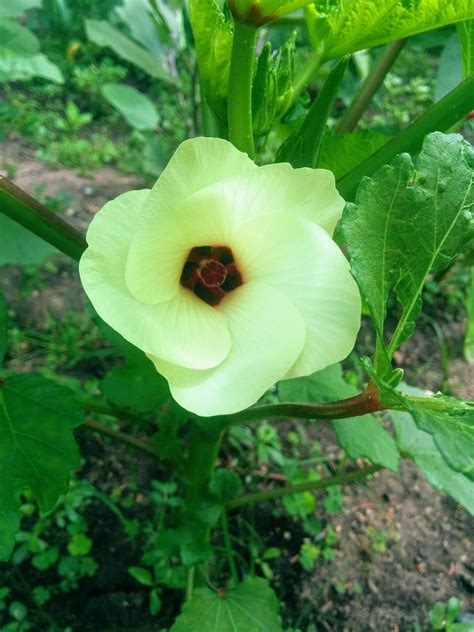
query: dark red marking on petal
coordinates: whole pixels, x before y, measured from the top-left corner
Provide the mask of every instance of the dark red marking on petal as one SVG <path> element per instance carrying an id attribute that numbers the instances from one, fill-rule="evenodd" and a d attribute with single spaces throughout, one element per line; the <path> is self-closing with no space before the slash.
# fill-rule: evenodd
<path id="1" fill-rule="evenodd" d="M 183 268 L 180 280 L 182 286 L 194 292 L 196 296 L 212 306 L 218 305 L 227 294 L 243 284 L 243 277 L 234 261 L 232 250 L 226 246 L 199 246 L 191 249 Z"/>

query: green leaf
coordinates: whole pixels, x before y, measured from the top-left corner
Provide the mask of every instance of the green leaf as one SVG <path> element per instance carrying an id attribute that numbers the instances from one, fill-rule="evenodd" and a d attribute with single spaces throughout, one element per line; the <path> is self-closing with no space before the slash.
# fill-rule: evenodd
<path id="1" fill-rule="evenodd" d="M 232 20 L 225 17 L 218 0 L 189 0 L 189 14 L 193 32 L 200 74 L 207 100 L 214 111 L 225 120 L 226 114 L 227 89 L 229 80 L 230 60 L 233 37 Z"/>
<path id="2" fill-rule="evenodd" d="M 471 0 L 418 0 L 414 2 L 410 0 L 336 0 L 324 11 L 313 10 L 309 26 L 313 39 L 322 43 L 324 59 L 332 59 L 364 49 L 376 46 L 474 17 L 474 10 Z"/>
<path id="3" fill-rule="evenodd" d="M 384 134 L 370 130 L 357 130 L 357 131 L 339 135 L 333 132 L 326 132 L 323 137 L 321 143 L 321 150 L 318 167 L 328 169 L 334 173 L 336 179 L 341 178 L 366 159 L 391 139 Z"/>
<path id="4" fill-rule="evenodd" d="M 153 586 L 153 578 L 151 574 L 147 569 L 140 567 L 129 567 L 128 570 L 129 574 L 141 584 L 145 586 Z"/>
<path id="5" fill-rule="evenodd" d="M 231 470 L 217 469 L 214 473 L 209 485 L 210 492 L 223 504 L 233 499 L 240 491 L 242 487 L 241 480 L 237 473 Z"/>
<path id="6" fill-rule="evenodd" d="M 37 8 L 41 7 L 41 0 L 2 0 L 2 3 L 0 5 L 0 18 L 14 18 L 18 17 L 28 10 L 33 8 Z"/>
<path id="7" fill-rule="evenodd" d="M 0 292 L 0 366 L 2 366 L 5 355 L 7 346 L 7 324 L 8 318 L 6 301 L 4 296 L 2 292 Z"/>
<path id="8" fill-rule="evenodd" d="M 40 376 L 23 374 L 6 378 L 0 387 L 0 560 L 6 560 L 10 554 L 14 543 L 14 536 L 19 527 L 19 517 L 18 513 L 20 494 L 26 489 L 30 489 L 43 511 L 51 509 L 60 495 L 67 492 L 69 484 L 69 471 L 80 464 L 79 454 L 73 435 L 73 429 L 83 421 L 83 413 L 76 401 L 73 392 Z"/>
<path id="9" fill-rule="evenodd" d="M 350 419 L 333 420 L 331 423 L 338 442 L 353 460 L 364 456 L 374 463 L 398 471 L 399 454 L 393 439 L 372 415 L 364 415 L 359 417 Z M 328 403 L 356 395 L 359 391 L 343 379 L 341 364 L 335 364 L 309 376 L 280 382 L 278 388 L 280 400 L 307 403 L 317 402 Z"/>
<path id="10" fill-rule="evenodd" d="M 182 612 L 169 632 L 223 632 L 283 632 L 278 614 L 278 601 L 266 580 L 256 577 L 249 577 L 228 592 L 218 592 L 205 588 L 196 589 L 191 600 L 185 603 Z"/>
<path id="11" fill-rule="evenodd" d="M 474 364 L 474 266 L 471 269 L 471 279 L 466 299 L 466 304 L 467 320 L 465 337 L 464 342 L 464 355 L 468 363 Z"/>
<path id="12" fill-rule="evenodd" d="M 466 77 L 474 73 L 474 18 L 457 24 L 458 33 L 461 46 L 462 58 L 463 76 Z"/>
<path id="13" fill-rule="evenodd" d="M 6 19 L 0 19 L 0 82 L 28 80 L 33 77 L 41 77 L 59 83 L 63 83 L 63 76 L 59 68 L 48 60 L 43 54 L 39 53 L 40 45 L 38 38 L 29 30 L 13 21 Z"/>
<path id="14" fill-rule="evenodd" d="M 425 136 L 435 131 L 447 131 L 470 113 L 472 106 L 471 95 L 474 89 L 474 76 L 471 76 L 459 85 L 423 115 L 365 160 L 353 168 L 337 181 L 337 187 L 342 196 L 347 200 L 352 199 L 356 190 L 364 176 L 371 176 L 384 165 L 390 162 L 397 155 L 403 152 L 417 153 L 421 148 Z"/>
<path id="15" fill-rule="evenodd" d="M 7 265 L 18 265 L 39 264 L 48 256 L 58 252 L 55 248 L 9 218 L 0 213 L 0 266 Z"/>
<path id="16" fill-rule="evenodd" d="M 322 89 L 311 106 L 300 128 L 287 139 L 279 149 L 276 158 L 276 162 L 289 162 L 294 168 L 303 167 L 316 167 L 320 156 L 321 142 L 326 124 L 339 89 L 348 62 L 348 58 L 341 60 L 330 73 Z"/>
<path id="17" fill-rule="evenodd" d="M 385 166 L 370 179 L 364 179 L 359 188 L 355 204 L 347 204 L 342 221 L 343 232 L 350 254 L 352 271 L 370 311 L 380 341 L 384 341 L 384 328 L 387 300 L 394 290 L 403 310 L 388 350 L 389 358 L 399 345 L 410 337 L 421 308 L 421 292 L 429 272 L 442 270 L 449 265 L 473 234 L 472 212 L 470 208 L 473 202 L 471 162 L 473 158 L 473 149 L 461 136 L 433 133 L 426 138 L 416 165 L 406 153 L 399 156 L 389 166 Z"/>
<path id="18" fill-rule="evenodd" d="M 114 12 L 119 16 L 121 22 L 126 25 L 135 41 L 141 42 L 153 55 L 158 56 L 161 52 L 161 45 L 157 25 L 153 18 L 152 8 L 150 0 L 122 0 L 122 4 L 114 8 Z"/>
<path id="19" fill-rule="evenodd" d="M 117 407 L 131 410 L 138 413 L 153 412 L 170 397 L 169 387 L 165 379 L 156 370 L 154 366 L 142 352 L 139 358 L 132 360 L 128 360 L 124 366 L 115 367 L 108 372 L 98 387 L 109 402 Z"/>
<path id="20" fill-rule="evenodd" d="M 448 465 L 454 470 L 463 474 L 470 480 L 474 482 L 474 407 L 454 398 L 447 398 L 440 395 L 433 398 L 418 399 L 415 404 L 412 399 L 407 408 L 419 428 L 433 436 L 434 441 L 439 451 Z"/>
<path id="21" fill-rule="evenodd" d="M 474 515 L 474 483 L 465 476 L 452 470 L 445 462 L 434 442 L 432 435 L 419 429 L 408 412 L 391 411 L 390 415 L 396 435 L 398 447 L 403 456 L 414 461 L 430 484 L 436 489 L 443 491 L 465 507 L 470 514 Z"/>
<path id="22" fill-rule="evenodd" d="M 463 78 L 461 58 L 461 50 L 460 41 L 457 32 L 454 32 L 447 42 L 440 56 L 435 89 L 435 100 L 437 101 L 443 97 L 460 83 Z"/>
<path id="23" fill-rule="evenodd" d="M 107 83 L 102 86 L 102 92 L 107 101 L 121 113 L 129 124 L 134 128 L 142 131 L 155 129 L 159 121 L 159 117 L 156 109 L 153 103 L 147 96 L 130 86 L 122 84 L 112 83 Z"/>
<path id="24" fill-rule="evenodd" d="M 102 47 L 109 47 L 120 57 L 133 64 L 151 76 L 168 84 L 176 86 L 179 82 L 172 76 L 164 66 L 161 59 L 153 55 L 141 46 L 115 28 L 106 21 L 85 19 L 85 24 L 87 36 L 94 43 Z"/>
<path id="25" fill-rule="evenodd" d="M 93 544 L 92 540 L 85 535 L 85 533 L 74 533 L 70 542 L 67 548 L 70 555 L 75 557 L 88 555 L 87 554 L 91 551 Z"/>

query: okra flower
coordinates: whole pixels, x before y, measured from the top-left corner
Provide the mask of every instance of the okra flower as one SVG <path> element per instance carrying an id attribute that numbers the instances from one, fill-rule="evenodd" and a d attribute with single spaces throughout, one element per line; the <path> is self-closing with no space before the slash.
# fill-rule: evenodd
<path id="1" fill-rule="evenodd" d="M 341 215 L 344 202 L 335 189 L 334 177 L 328 170 L 294 169 L 287 163 L 259 167 L 224 139 L 197 138 L 183 142 L 152 189 L 127 192 L 105 205 L 94 218 L 87 232 L 88 247 L 79 264 L 83 286 L 100 316 L 129 341 L 144 351 L 168 381 L 173 397 L 185 408 L 203 416 L 234 413 L 255 403 L 276 381 L 310 374 L 342 359 L 351 351 L 360 323 L 360 296 L 344 256 L 330 237 Z"/>

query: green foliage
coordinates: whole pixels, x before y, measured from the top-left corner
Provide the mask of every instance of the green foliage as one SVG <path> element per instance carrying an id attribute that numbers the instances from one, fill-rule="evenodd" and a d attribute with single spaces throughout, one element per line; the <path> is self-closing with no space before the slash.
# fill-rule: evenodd
<path id="1" fill-rule="evenodd" d="M 230 18 L 226 18 L 217 0 L 190 0 L 189 6 L 190 18 L 192 24 L 200 75 L 206 98 L 209 103 L 220 117 L 224 118 L 226 113 L 227 88 L 229 79 L 230 57 L 233 38 L 232 29 L 232 22 Z"/>
<path id="2" fill-rule="evenodd" d="M 318 10 L 323 3 L 316 3 L 309 20 L 309 25 L 312 41 L 322 46 L 324 59 L 333 59 L 359 50 L 376 46 L 412 35 L 473 17 L 473 10 L 471 0 L 420 0 L 416 2 L 400 2 L 396 0 L 352 0 L 346 1 L 338 0 L 329 7 Z"/>
<path id="3" fill-rule="evenodd" d="M 159 118 L 156 108 L 150 99 L 133 87 L 125 85 L 113 83 L 105 83 L 102 88 L 103 94 L 107 101 L 121 113 L 129 124 L 134 128 L 138 130 L 152 130 L 156 128 Z"/>
<path id="4" fill-rule="evenodd" d="M 471 269 L 471 279 L 466 300 L 467 324 L 464 343 L 464 354 L 466 359 L 470 364 L 474 364 L 474 266 Z"/>
<path id="5" fill-rule="evenodd" d="M 339 136 L 332 132 L 326 132 L 323 136 L 321 143 L 321 147 L 318 167 L 328 169 L 332 171 L 337 179 L 341 178 L 349 172 L 357 165 L 361 163 L 386 143 L 390 138 L 381 133 L 370 130 L 359 130 L 354 132 L 349 133 Z"/>
<path id="6" fill-rule="evenodd" d="M 248 576 L 244 581 L 234 588 L 227 591 L 216 592 L 208 588 L 199 588 L 194 591 L 192 599 L 184 605 L 182 613 L 177 619 L 169 632 L 211 632 L 217 629 L 221 632 L 233 632 L 240 630 L 247 632 L 281 632 L 282 629 L 278 614 L 278 603 L 275 595 L 266 581 L 260 578 Z"/>
<path id="7" fill-rule="evenodd" d="M 29 80 L 33 77 L 39 77 L 59 83 L 63 83 L 63 77 L 60 69 L 39 52 L 40 48 L 40 42 L 33 33 L 26 28 L 0 15 L 0 84 L 5 82 Z"/>
<path id="8" fill-rule="evenodd" d="M 124 366 L 115 367 L 109 371 L 100 384 L 101 392 L 109 402 L 120 408 L 128 409 L 140 413 L 151 412 L 155 410 L 170 397 L 169 390 L 166 380 L 156 372 L 151 362 L 144 356 L 139 359 L 128 360 Z"/>
<path id="9" fill-rule="evenodd" d="M 351 458 L 356 459 L 363 456 L 376 463 L 397 471 L 399 460 L 399 453 L 392 438 L 372 415 L 363 415 L 354 420 L 344 419 L 331 421 L 338 442 Z M 342 375 L 341 365 L 333 365 L 311 376 L 280 382 L 278 387 L 280 399 L 284 401 L 307 402 L 329 402 L 353 396 L 358 393 L 357 389 L 346 382 Z"/>
<path id="10" fill-rule="evenodd" d="M 5 298 L 2 292 L 0 292 L 0 367 L 2 366 L 6 351 L 7 347 L 7 325 L 8 321 L 7 306 Z"/>
<path id="11" fill-rule="evenodd" d="M 456 623 L 461 612 L 461 605 L 459 600 L 455 597 L 451 597 L 446 604 L 442 602 L 437 602 L 429 612 L 428 616 L 431 627 L 430 632 L 446 631 L 447 632 L 472 632 L 474 628 L 473 623 Z"/>
<path id="12" fill-rule="evenodd" d="M 470 206 L 472 202 L 472 149 L 460 136 L 435 133 L 428 136 L 415 165 L 407 154 L 400 155 L 392 163 L 361 183 L 355 203 L 347 205 L 343 217 L 343 231 L 350 253 L 352 270 L 369 309 L 381 344 L 385 342 L 384 328 L 387 300 L 394 290 L 403 311 L 384 358 L 380 347 L 376 363 L 386 363 L 398 346 L 408 339 L 413 332 L 416 319 L 421 309 L 421 293 L 428 274 L 447 267 L 473 234 Z"/>
<path id="13" fill-rule="evenodd" d="M 390 416 L 396 433 L 398 448 L 404 457 L 412 459 L 417 465 L 429 483 L 435 488 L 447 493 L 464 506 L 474 516 L 474 483 L 465 476 L 452 470 L 445 462 L 435 444 L 432 435 L 419 429 L 408 413 L 395 411 L 391 411 Z"/>
<path id="14" fill-rule="evenodd" d="M 0 18 L 14 18 L 19 17 L 26 11 L 33 8 L 41 7 L 41 0 L 4 0 L 0 8 Z"/>
<path id="15" fill-rule="evenodd" d="M 474 18 L 469 20 L 464 21 L 457 24 L 457 28 L 461 47 L 461 53 L 463 73 L 465 78 L 474 72 Z"/>
<path id="16" fill-rule="evenodd" d="M 70 469 L 79 466 L 79 456 L 73 435 L 73 428 L 83 422 L 82 412 L 75 401 L 73 393 L 67 389 L 36 375 L 19 375 L 6 378 L 0 386 L 0 476 L 2 483 L 0 502 L 2 509 L 0 516 L 0 559 L 5 560 L 10 555 L 13 544 L 13 537 L 17 530 L 19 521 L 17 511 L 20 494 L 26 489 L 31 489 L 43 511 L 50 509 L 61 495 L 68 490 Z"/>
<path id="17" fill-rule="evenodd" d="M 300 127 L 285 142 L 277 152 L 277 162 L 289 162 L 294 167 L 310 167 L 314 168 L 319 165 L 322 142 L 325 126 L 339 89 L 349 60 L 343 59 L 330 73 L 320 93 L 313 103 Z M 335 173 L 337 177 L 343 174 Z M 343 150 L 342 155 L 347 153 Z M 335 160 L 335 164 L 339 163 Z"/>
<path id="18" fill-rule="evenodd" d="M 176 86 L 177 82 L 165 67 L 161 58 L 153 55 L 145 49 L 106 21 L 92 20 L 85 21 L 87 35 L 92 42 L 102 47 L 109 47 L 121 58 L 136 66 L 152 77 L 160 80 L 170 85 Z"/>
<path id="19" fill-rule="evenodd" d="M 462 79 L 461 48 L 458 33 L 454 32 L 449 39 L 444 48 L 440 57 L 435 94 L 435 100 L 439 100 L 457 85 Z"/>

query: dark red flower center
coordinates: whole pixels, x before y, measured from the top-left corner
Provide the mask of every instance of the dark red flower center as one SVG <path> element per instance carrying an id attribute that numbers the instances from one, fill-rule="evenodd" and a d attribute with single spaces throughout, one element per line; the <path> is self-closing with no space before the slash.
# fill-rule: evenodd
<path id="1" fill-rule="evenodd" d="M 182 286 L 194 292 L 200 299 L 213 306 L 218 305 L 227 294 L 243 284 L 243 278 L 234 261 L 233 253 L 228 246 L 199 246 L 191 249 L 184 265 L 180 280 Z"/>

